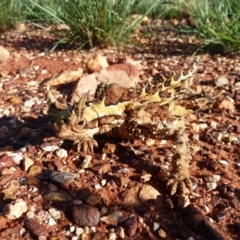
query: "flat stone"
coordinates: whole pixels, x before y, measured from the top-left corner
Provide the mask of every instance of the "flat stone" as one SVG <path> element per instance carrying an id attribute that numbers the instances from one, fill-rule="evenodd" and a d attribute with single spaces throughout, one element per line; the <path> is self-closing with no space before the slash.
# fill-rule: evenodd
<path id="1" fill-rule="evenodd" d="M 70 201 L 72 200 L 70 195 L 66 193 L 60 192 L 50 192 L 43 195 L 43 196 L 46 200 L 56 202 L 65 202 Z"/>
<path id="2" fill-rule="evenodd" d="M 66 172 L 59 172 L 53 171 L 55 172 L 52 172 L 49 176 L 51 180 L 56 182 L 63 183 L 67 183 L 73 181 L 75 179 L 76 175 L 72 173 Z"/>

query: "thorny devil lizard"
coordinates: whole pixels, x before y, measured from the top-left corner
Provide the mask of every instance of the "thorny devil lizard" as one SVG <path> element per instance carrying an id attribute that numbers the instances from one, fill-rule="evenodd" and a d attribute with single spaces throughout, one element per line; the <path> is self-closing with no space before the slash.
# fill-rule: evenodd
<path id="1" fill-rule="evenodd" d="M 192 78 L 198 67 L 194 64 L 191 70 L 185 75 L 181 74 L 176 81 L 173 76 L 170 80 L 165 79 L 154 94 L 147 94 L 144 87 L 138 97 L 127 100 L 111 105 L 105 106 L 105 98 L 90 105 L 86 105 L 87 94 L 80 97 L 80 100 L 72 105 L 66 105 L 61 103 L 55 98 L 50 90 L 48 92 L 49 112 L 54 118 L 53 128 L 57 137 L 66 140 L 72 140 L 77 146 L 78 152 L 82 147 L 85 152 L 88 148 L 93 152 L 93 147 L 98 145 L 93 135 L 104 134 L 120 137 L 131 140 L 142 139 L 140 140 L 153 139 L 171 139 L 175 145 L 172 163 L 173 170 L 167 180 L 167 186 L 172 196 L 178 192 L 182 194 L 193 194 L 192 189 L 192 184 L 189 173 L 189 163 L 191 156 L 188 144 L 188 135 L 186 132 L 186 125 L 185 116 L 189 114 L 191 110 L 186 109 L 182 104 L 185 98 L 187 103 L 187 98 L 192 95 L 190 86 Z M 150 107 L 155 106 L 155 108 Z"/>

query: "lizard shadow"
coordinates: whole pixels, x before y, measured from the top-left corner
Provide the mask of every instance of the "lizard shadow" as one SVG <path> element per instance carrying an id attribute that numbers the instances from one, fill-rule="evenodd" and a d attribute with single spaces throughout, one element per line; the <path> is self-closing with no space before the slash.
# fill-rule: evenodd
<path id="1" fill-rule="evenodd" d="M 2 126 L 2 134 L 0 144 L 0 152 L 5 150 L 5 148 L 10 147 L 15 151 L 19 150 L 24 147 L 28 145 L 36 146 L 42 143 L 44 138 L 53 136 L 54 134 L 49 124 L 50 120 L 49 116 L 45 115 L 34 117 L 29 116 L 21 117 L 21 121 L 17 116 L 12 115 L 10 116 L 4 116 L 0 118 L 0 126 Z"/>

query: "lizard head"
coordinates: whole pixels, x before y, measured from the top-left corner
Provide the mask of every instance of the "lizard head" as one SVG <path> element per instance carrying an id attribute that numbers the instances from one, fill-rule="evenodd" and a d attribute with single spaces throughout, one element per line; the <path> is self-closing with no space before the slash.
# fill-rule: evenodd
<path id="1" fill-rule="evenodd" d="M 53 117 L 53 127 L 56 132 L 61 131 L 59 130 L 64 129 L 67 127 L 71 129 L 73 131 L 77 131 L 77 132 L 83 129 L 86 125 L 86 121 L 82 116 L 86 105 L 85 105 L 87 97 L 87 94 L 84 95 L 80 97 L 79 101 L 73 104 L 74 105 L 68 104 L 64 104 L 57 100 L 52 93 L 50 89 L 49 88 L 47 96 L 48 102 L 48 114 Z"/>

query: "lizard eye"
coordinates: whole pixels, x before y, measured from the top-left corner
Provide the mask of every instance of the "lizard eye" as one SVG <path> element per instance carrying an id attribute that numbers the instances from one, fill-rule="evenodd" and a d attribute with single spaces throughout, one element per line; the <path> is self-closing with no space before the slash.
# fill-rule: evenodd
<path id="1" fill-rule="evenodd" d="M 82 120 L 78 122 L 78 125 L 84 125 L 85 121 L 84 123 L 84 120 Z"/>
<path id="2" fill-rule="evenodd" d="M 87 126 L 86 125 L 86 121 L 83 119 L 82 119 L 78 121 L 77 125 L 83 127 Z"/>

